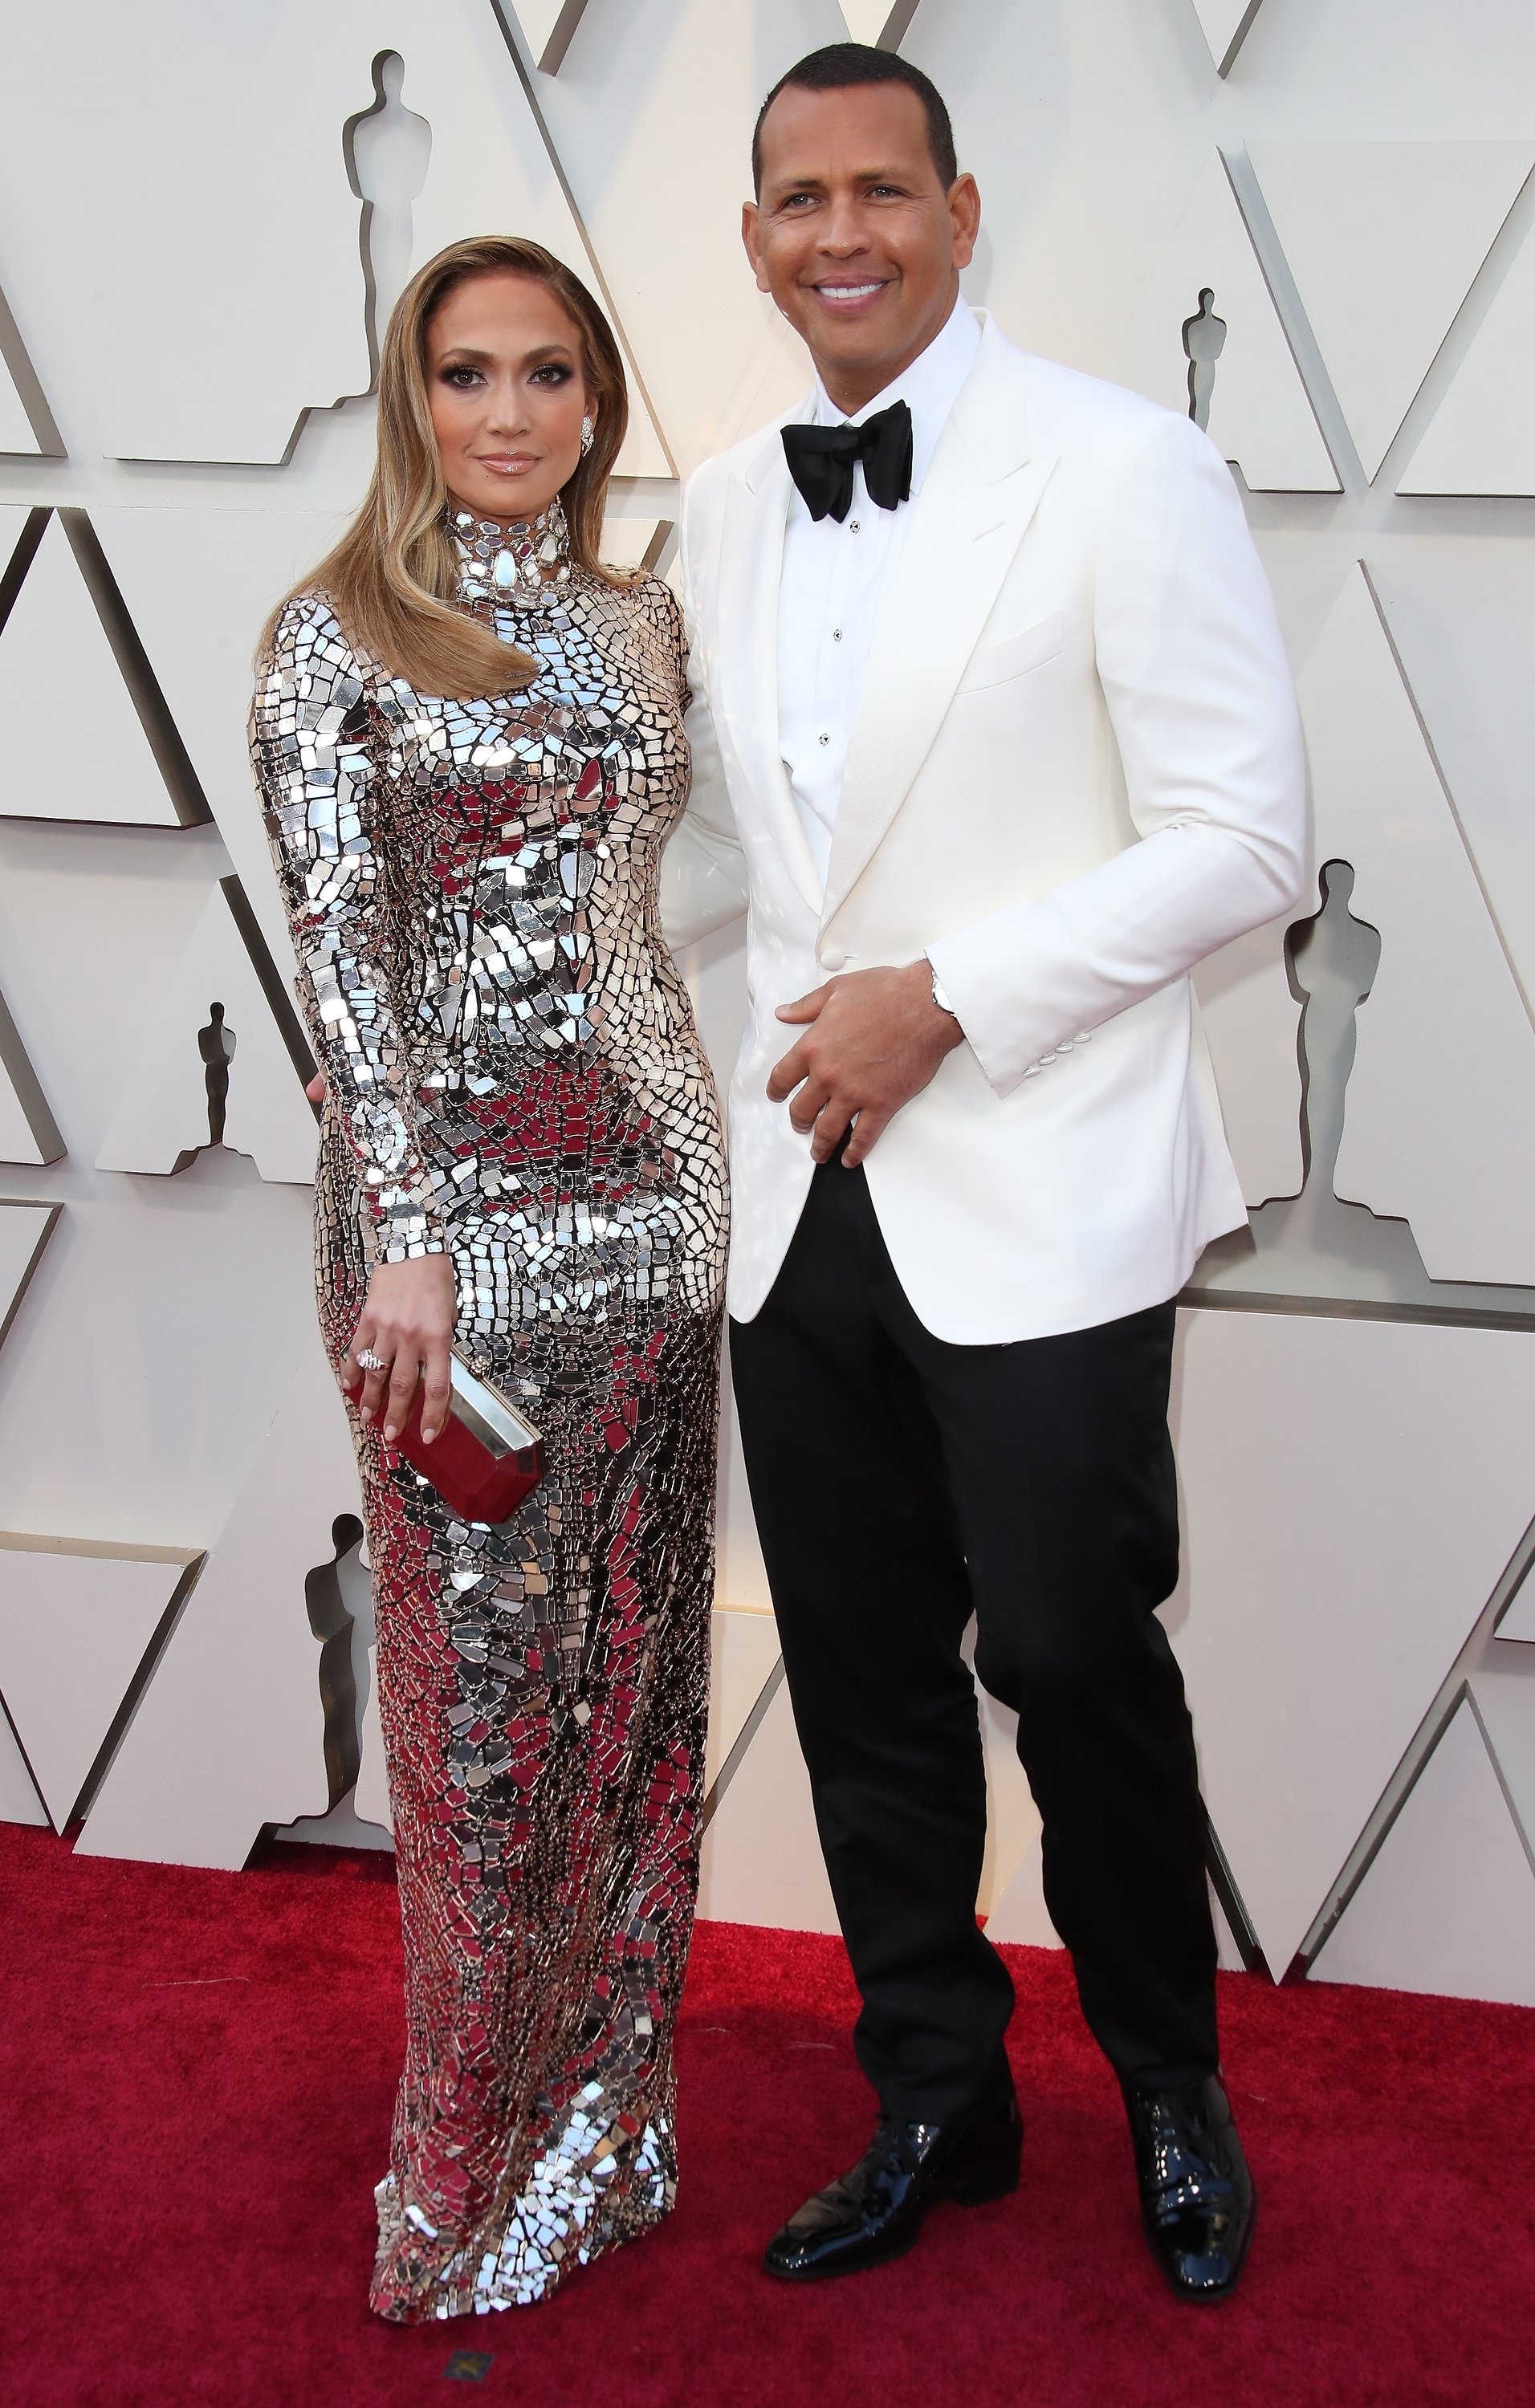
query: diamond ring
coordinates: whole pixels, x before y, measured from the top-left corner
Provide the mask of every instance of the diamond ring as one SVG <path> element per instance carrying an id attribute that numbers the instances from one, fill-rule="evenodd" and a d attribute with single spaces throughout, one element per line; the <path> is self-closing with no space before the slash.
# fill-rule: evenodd
<path id="1" fill-rule="evenodd" d="M 360 1369 L 368 1373 L 381 1373 L 389 1368 L 386 1364 L 372 1349 L 365 1349 L 358 1352 L 354 1359 Z"/>

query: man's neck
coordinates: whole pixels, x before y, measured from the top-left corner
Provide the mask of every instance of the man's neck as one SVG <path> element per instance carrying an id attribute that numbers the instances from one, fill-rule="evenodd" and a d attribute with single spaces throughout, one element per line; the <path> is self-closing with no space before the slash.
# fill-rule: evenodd
<path id="1" fill-rule="evenodd" d="M 948 323 L 958 297 L 957 277 L 940 311 L 904 352 L 894 359 L 864 366 L 854 364 L 844 368 L 811 355 L 816 373 L 830 401 L 850 418 L 898 380 L 928 350 Z"/>

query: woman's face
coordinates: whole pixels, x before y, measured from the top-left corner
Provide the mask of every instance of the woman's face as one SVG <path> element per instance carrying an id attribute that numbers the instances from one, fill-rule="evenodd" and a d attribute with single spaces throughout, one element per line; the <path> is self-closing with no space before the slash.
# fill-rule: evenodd
<path id="1" fill-rule="evenodd" d="M 479 276 L 454 288 L 436 308 L 426 326 L 427 379 L 431 413 L 443 476 L 454 502 L 481 518 L 509 523 L 531 520 L 543 511 L 569 479 L 581 459 L 581 417 L 594 409 L 585 388 L 580 328 L 547 287 L 533 278 L 509 272 Z"/>

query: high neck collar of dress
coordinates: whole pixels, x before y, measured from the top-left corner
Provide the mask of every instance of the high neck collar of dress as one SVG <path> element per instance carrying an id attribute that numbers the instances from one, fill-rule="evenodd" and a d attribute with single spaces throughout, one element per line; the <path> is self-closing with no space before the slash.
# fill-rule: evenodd
<path id="1" fill-rule="evenodd" d="M 471 512 L 449 506 L 448 523 L 458 552 L 464 598 L 470 602 L 482 599 L 524 608 L 556 598 L 568 588 L 571 575 L 567 522 L 557 495 L 541 514 L 529 522 L 505 526 L 494 521 L 481 521 Z"/>

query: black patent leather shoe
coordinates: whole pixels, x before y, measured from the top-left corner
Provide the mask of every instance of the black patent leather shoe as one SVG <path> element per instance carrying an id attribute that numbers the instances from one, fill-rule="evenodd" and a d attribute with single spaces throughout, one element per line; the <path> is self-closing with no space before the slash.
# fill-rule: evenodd
<path id="1" fill-rule="evenodd" d="M 1144 2229 L 1153 2252 L 1175 2293 L 1189 2300 L 1215 2300 L 1230 2295 L 1241 2274 L 1256 2210 L 1255 2191 L 1225 2090 L 1214 2076 L 1199 2084 L 1168 2092 L 1124 2087 L 1134 2149 Z"/>
<path id="2" fill-rule="evenodd" d="M 807 2200 L 769 2243 L 763 2261 L 767 2271 L 783 2280 L 805 2282 L 864 2271 L 903 2255 L 916 2243 L 925 2211 L 940 2199 L 973 2206 L 1001 2198 L 1018 2187 L 1024 2126 L 1015 2096 L 1004 2113 L 984 2121 L 945 2125 L 906 2123 L 882 2114 L 869 2147 L 854 2169 Z"/>

